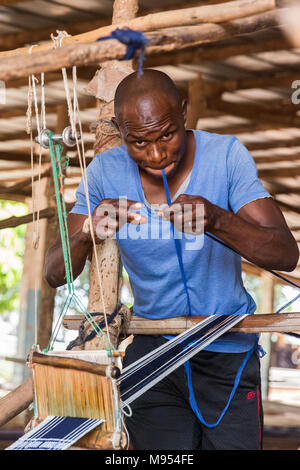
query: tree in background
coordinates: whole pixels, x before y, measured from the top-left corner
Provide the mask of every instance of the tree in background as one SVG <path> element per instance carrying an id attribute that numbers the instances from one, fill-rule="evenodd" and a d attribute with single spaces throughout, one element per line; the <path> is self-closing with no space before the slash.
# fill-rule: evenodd
<path id="1" fill-rule="evenodd" d="M 22 275 L 23 265 L 23 259 L 25 244 L 26 225 L 22 225 L 14 228 L 4 229 L 0 231 L 0 314 L 7 312 L 18 311 L 19 305 L 19 287 Z M 19 216 L 27 214 L 28 210 L 27 205 L 19 202 L 7 201 L 2 200 L 0 203 L 0 218 L 3 219 L 13 216 Z"/>

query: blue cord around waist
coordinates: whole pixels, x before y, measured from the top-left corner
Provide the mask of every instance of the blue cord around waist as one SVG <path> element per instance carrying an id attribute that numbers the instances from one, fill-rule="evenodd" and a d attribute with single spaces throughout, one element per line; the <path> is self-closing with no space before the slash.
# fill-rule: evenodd
<path id="1" fill-rule="evenodd" d="M 209 428 L 214 428 L 218 426 L 222 420 L 226 413 L 229 407 L 237 389 L 243 372 L 253 352 L 257 350 L 259 357 L 262 357 L 265 353 L 262 348 L 258 345 L 258 341 L 256 341 L 255 345 L 247 352 L 241 365 L 236 375 L 233 387 L 227 402 L 217 421 L 214 423 L 207 423 L 199 409 L 195 396 L 192 383 L 192 372 L 191 368 L 190 361 L 186 361 L 184 364 L 185 370 L 187 376 L 187 380 L 189 392 L 189 399 L 190 405 L 194 413 L 201 423 L 203 425 Z"/>

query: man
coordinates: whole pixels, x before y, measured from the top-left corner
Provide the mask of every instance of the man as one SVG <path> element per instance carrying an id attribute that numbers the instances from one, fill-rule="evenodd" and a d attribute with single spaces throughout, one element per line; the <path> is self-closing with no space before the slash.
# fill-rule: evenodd
<path id="1" fill-rule="evenodd" d="M 186 102 L 181 100 L 173 83 L 166 74 L 152 70 L 146 70 L 140 78 L 135 72 L 120 83 L 115 96 L 115 121 L 125 144 L 98 155 L 88 167 L 87 174 L 94 232 L 99 239 L 116 235 L 123 263 L 129 275 L 134 297 L 134 313 L 145 318 L 163 318 L 186 315 L 229 314 L 254 313 L 256 305 L 244 288 L 241 277 L 241 256 L 264 268 L 291 271 L 295 268 L 299 255 L 297 245 L 288 228 L 280 211 L 257 177 L 255 165 L 247 150 L 236 138 L 185 129 Z M 179 368 L 135 401 L 132 405 L 133 416 L 126 421 L 134 449 L 259 449 L 261 444 L 262 412 L 260 402 L 260 373 L 257 355 L 252 353 L 243 371 L 237 390 L 222 420 L 216 425 L 232 391 L 237 372 L 248 352 L 254 349 L 257 339 L 256 335 L 228 332 L 191 360 L 192 382 L 188 384 L 184 366 Z M 68 219 L 74 278 L 81 272 L 92 246 L 91 236 L 82 229 L 88 213 L 82 182 L 77 191 L 77 201 Z M 45 274 L 48 282 L 55 287 L 65 283 L 61 246 L 59 239 L 46 256 Z M 168 341 L 164 336 L 136 336 L 126 352 L 125 366 Z M 170 220 L 176 226 L 174 235 L 180 233 L 183 273 L 179 265 L 172 232 L 170 236 L 164 236 L 170 225 Z M 203 212 L 203 229 L 230 246 L 232 250 L 203 235 L 199 229 L 199 206 Z M 190 404 L 192 390 L 204 420 L 199 420 Z M 162 170 L 164 170 L 172 202 L 171 206 L 167 206 Z M 162 236 L 151 237 L 153 226 Z"/>

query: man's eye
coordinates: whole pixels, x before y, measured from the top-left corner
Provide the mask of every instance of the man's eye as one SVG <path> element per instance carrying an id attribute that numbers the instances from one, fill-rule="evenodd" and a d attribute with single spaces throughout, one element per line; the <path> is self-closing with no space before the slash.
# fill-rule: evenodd
<path id="1" fill-rule="evenodd" d="M 146 144 L 146 142 L 144 141 L 136 141 L 135 144 L 136 146 L 141 147 L 145 146 Z"/>
<path id="2" fill-rule="evenodd" d="M 173 136 L 173 132 L 168 132 L 164 134 L 161 139 L 165 141 L 170 140 Z"/>

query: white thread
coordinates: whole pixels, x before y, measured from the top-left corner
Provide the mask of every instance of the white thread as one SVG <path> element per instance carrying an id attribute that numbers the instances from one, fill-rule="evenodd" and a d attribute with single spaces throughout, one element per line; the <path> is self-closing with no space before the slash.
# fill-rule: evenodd
<path id="1" fill-rule="evenodd" d="M 75 65 L 72 69 L 73 87 L 73 107 L 70 94 L 66 68 L 62 68 L 62 73 L 66 97 L 69 118 L 73 136 L 75 139 L 83 182 L 84 189 L 87 203 L 88 215 L 90 223 L 90 227 L 92 227 L 92 221 L 91 212 L 86 174 L 86 164 L 84 143 L 82 127 L 80 116 L 79 105 L 77 95 L 77 70 Z M 103 307 L 103 311 L 108 340 L 110 344 L 112 344 L 110 339 L 104 295 L 100 272 L 100 268 L 98 259 L 94 231 L 90 230 L 93 246 L 94 255 L 96 267 L 97 278 L 99 286 L 100 296 Z M 57 30 L 57 36 L 51 35 L 55 48 L 62 47 L 62 42 L 65 37 L 71 37 L 66 31 L 61 31 Z M 77 117 L 81 138 L 81 150 L 80 147 L 76 130 L 76 125 Z"/>

